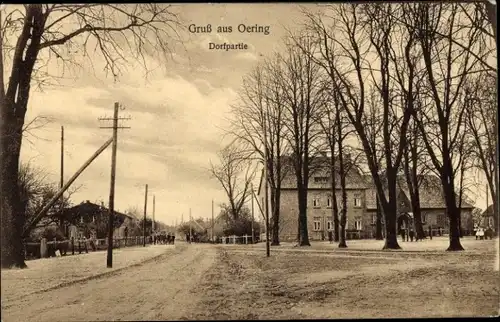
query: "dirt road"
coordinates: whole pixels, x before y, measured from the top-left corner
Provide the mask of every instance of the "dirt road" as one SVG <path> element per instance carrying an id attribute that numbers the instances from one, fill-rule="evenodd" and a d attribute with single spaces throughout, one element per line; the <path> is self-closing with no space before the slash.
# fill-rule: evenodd
<path id="1" fill-rule="evenodd" d="M 115 275 L 78 284 L 35 295 L 31 295 L 10 303 L 2 308 L 2 320 L 6 322 L 13 321 L 86 321 L 137 320 L 171 320 L 182 319 L 197 303 L 197 299 L 191 292 L 215 262 L 216 252 L 214 246 L 208 245 L 193 244 L 180 251 L 154 262 L 131 268 Z"/>

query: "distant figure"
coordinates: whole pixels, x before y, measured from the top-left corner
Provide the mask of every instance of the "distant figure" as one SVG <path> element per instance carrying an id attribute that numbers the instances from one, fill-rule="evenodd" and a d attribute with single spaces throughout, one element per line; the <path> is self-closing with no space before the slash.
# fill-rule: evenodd
<path id="1" fill-rule="evenodd" d="M 432 240 L 432 236 L 433 238 L 432 233 L 432 228 L 430 225 L 428 228 L 428 233 L 430 237 L 430 240 Z"/>
<path id="2" fill-rule="evenodd" d="M 485 232 L 483 228 L 479 228 L 479 239 L 482 240 L 484 239 Z"/>
<path id="3" fill-rule="evenodd" d="M 409 232 L 410 241 L 413 242 L 414 236 L 414 232 L 412 228 L 411 228 Z"/>
<path id="4" fill-rule="evenodd" d="M 402 229 L 400 231 L 401 236 L 403 241 L 405 241 L 405 231 L 406 230 Z"/>
<path id="5" fill-rule="evenodd" d="M 485 232 L 485 239 L 488 239 L 489 236 L 490 240 L 492 239 L 493 235 L 493 229 L 492 231 L 491 227 L 488 227 Z"/>
<path id="6" fill-rule="evenodd" d="M 333 235 L 332 231 L 328 231 L 328 239 L 331 244 L 333 241 Z"/>
<path id="7" fill-rule="evenodd" d="M 175 244 L 175 235 L 174 234 L 171 236 L 172 240 L 172 244 Z"/>
<path id="8" fill-rule="evenodd" d="M 125 242 L 125 246 L 127 246 L 128 232 L 128 228 L 127 225 L 124 229 Z"/>

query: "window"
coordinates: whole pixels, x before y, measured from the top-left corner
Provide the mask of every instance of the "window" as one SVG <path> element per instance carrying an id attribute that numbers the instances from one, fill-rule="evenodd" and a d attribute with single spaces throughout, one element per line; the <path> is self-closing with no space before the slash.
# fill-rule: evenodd
<path id="1" fill-rule="evenodd" d="M 95 216 L 93 214 L 92 221 L 94 224 L 95 222 Z"/>
<path id="2" fill-rule="evenodd" d="M 320 203 L 319 204 L 319 200 L 318 198 L 314 198 L 313 201 L 313 207 L 319 207 Z"/>
<path id="3" fill-rule="evenodd" d="M 438 214 L 437 217 L 436 224 L 439 226 L 444 226 L 444 214 Z"/>
<path id="4" fill-rule="evenodd" d="M 354 197 L 354 207 L 361 207 L 361 198 L 359 197 Z"/>
<path id="5" fill-rule="evenodd" d="M 313 222 L 313 230 L 316 231 L 320 231 L 321 229 L 321 217 L 314 217 Z"/>
<path id="6" fill-rule="evenodd" d="M 425 224 L 427 221 L 427 214 L 425 213 L 423 214 L 422 215 L 422 224 Z"/>
<path id="7" fill-rule="evenodd" d="M 354 222 L 354 226 L 355 230 L 362 230 L 362 222 L 361 218 L 357 217 Z"/>
<path id="8" fill-rule="evenodd" d="M 489 220 L 489 227 L 494 227 L 494 219 L 491 215 L 488 220 Z"/>
<path id="9" fill-rule="evenodd" d="M 314 182 L 317 183 L 327 183 L 328 181 L 328 177 L 314 177 Z"/>
<path id="10" fill-rule="evenodd" d="M 372 216 L 372 224 L 376 224 L 377 220 L 377 215 L 375 214 L 373 215 Z"/>
<path id="11" fill-rule="evenodd" d="M 327 221 L 327 229 L 328 231 L 333 230 L 333 222 L 331 221 Z"/>
<path id="12" fill-rule="evenodd" d="M 328 197 L 327 202 L 327 207 L 330 208 L 332 207 L 331 203 L 331 199 L 332 198 Z"/>
<path id="13" fill-rule="evenodd" d="M 83 216 L 80 216 L 80 223 L 84 223 Z"/>

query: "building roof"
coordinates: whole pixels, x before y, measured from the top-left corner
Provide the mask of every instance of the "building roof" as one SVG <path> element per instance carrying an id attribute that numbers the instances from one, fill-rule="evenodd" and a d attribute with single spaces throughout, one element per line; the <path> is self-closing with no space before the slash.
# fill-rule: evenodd
<path id="1" fill-rule="evenodd" d="M 311 157 L 311 167 L 309 179 L 308 189 L 319 189 L 324 190 L 331 189 L 331 170 L 329 157 L 323 156 Z M 291 156 L 282 157 L 283 170 L 282 170 L 284 175 L 281 184 L 281 189 L 288 190 L 296 189 L 297 187 L 295 173 L 293 167 L 293 160 Z M 355 165 L 351 166 L 347 166 L 348 170 L 346 177 L 346 189 L 351 190 L 364 189 L 366 188 L 365 181 Z M 340 189 L 340 172 L 338 167 L 338 163 L 336 163 L 336 189 Z M 264 171 L 262 170 L 259 182 L 259 188 L 258 192 L 260 195 L 263 182 Z M 322 178 L 319 180 L 314 178 Z M 345 158 L 349 161 L 348 157 Z"/>
<path id="2" fill-rule="evenodd" d="M 420 178 L 421 181 L 419 193 L 420 195 L 420 205 L 421 209 L 445 209 L 446 207 L 440 179 L 436 176 L 432 175 L 425 175 Z M 367 209 L 376 210 L 376 190 L 371 175 L 368 175 L 364 177 L 368 187 L 366 191 L 366 201 Z M 410 200 L 410 193 L 404 176 L 398 176 L 398 189 L 403 192 L 407 199 Z M 474 208 L 471 204 L 464 200 L 462 200 L 461 208 L 465 209 Z M 387 189 L 383 190 L 387 193 Z"/>
<path id="3" fill-rule="evenodd" d="M 107 212 L 109 210 L 102 205 L 95 204 L 88 200 L 72 207 L 64 209 L 65 213 L 72 216 L 75 215 L 86 216 L 99 215 L 103 212 Z M 130 214 L 126 214 L 119 212 L 115 210 L 114 213 L 117 216 L 126 217 L 131 219 L 135 219 Z"/>

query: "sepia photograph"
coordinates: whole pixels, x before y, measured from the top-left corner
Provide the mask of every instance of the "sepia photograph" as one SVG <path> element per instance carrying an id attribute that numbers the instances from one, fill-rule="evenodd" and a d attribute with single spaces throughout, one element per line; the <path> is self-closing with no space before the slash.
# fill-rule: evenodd
<path id="1" fill-rule="evenodd" d="M 389 318 L 492 318 L 500 316 L 499 155 L 497 48 L 497 5 L 495 0 L 454 2 L 184 3 L 0 4 L 0 174 L 1 322 L 356 319 Z"/>

